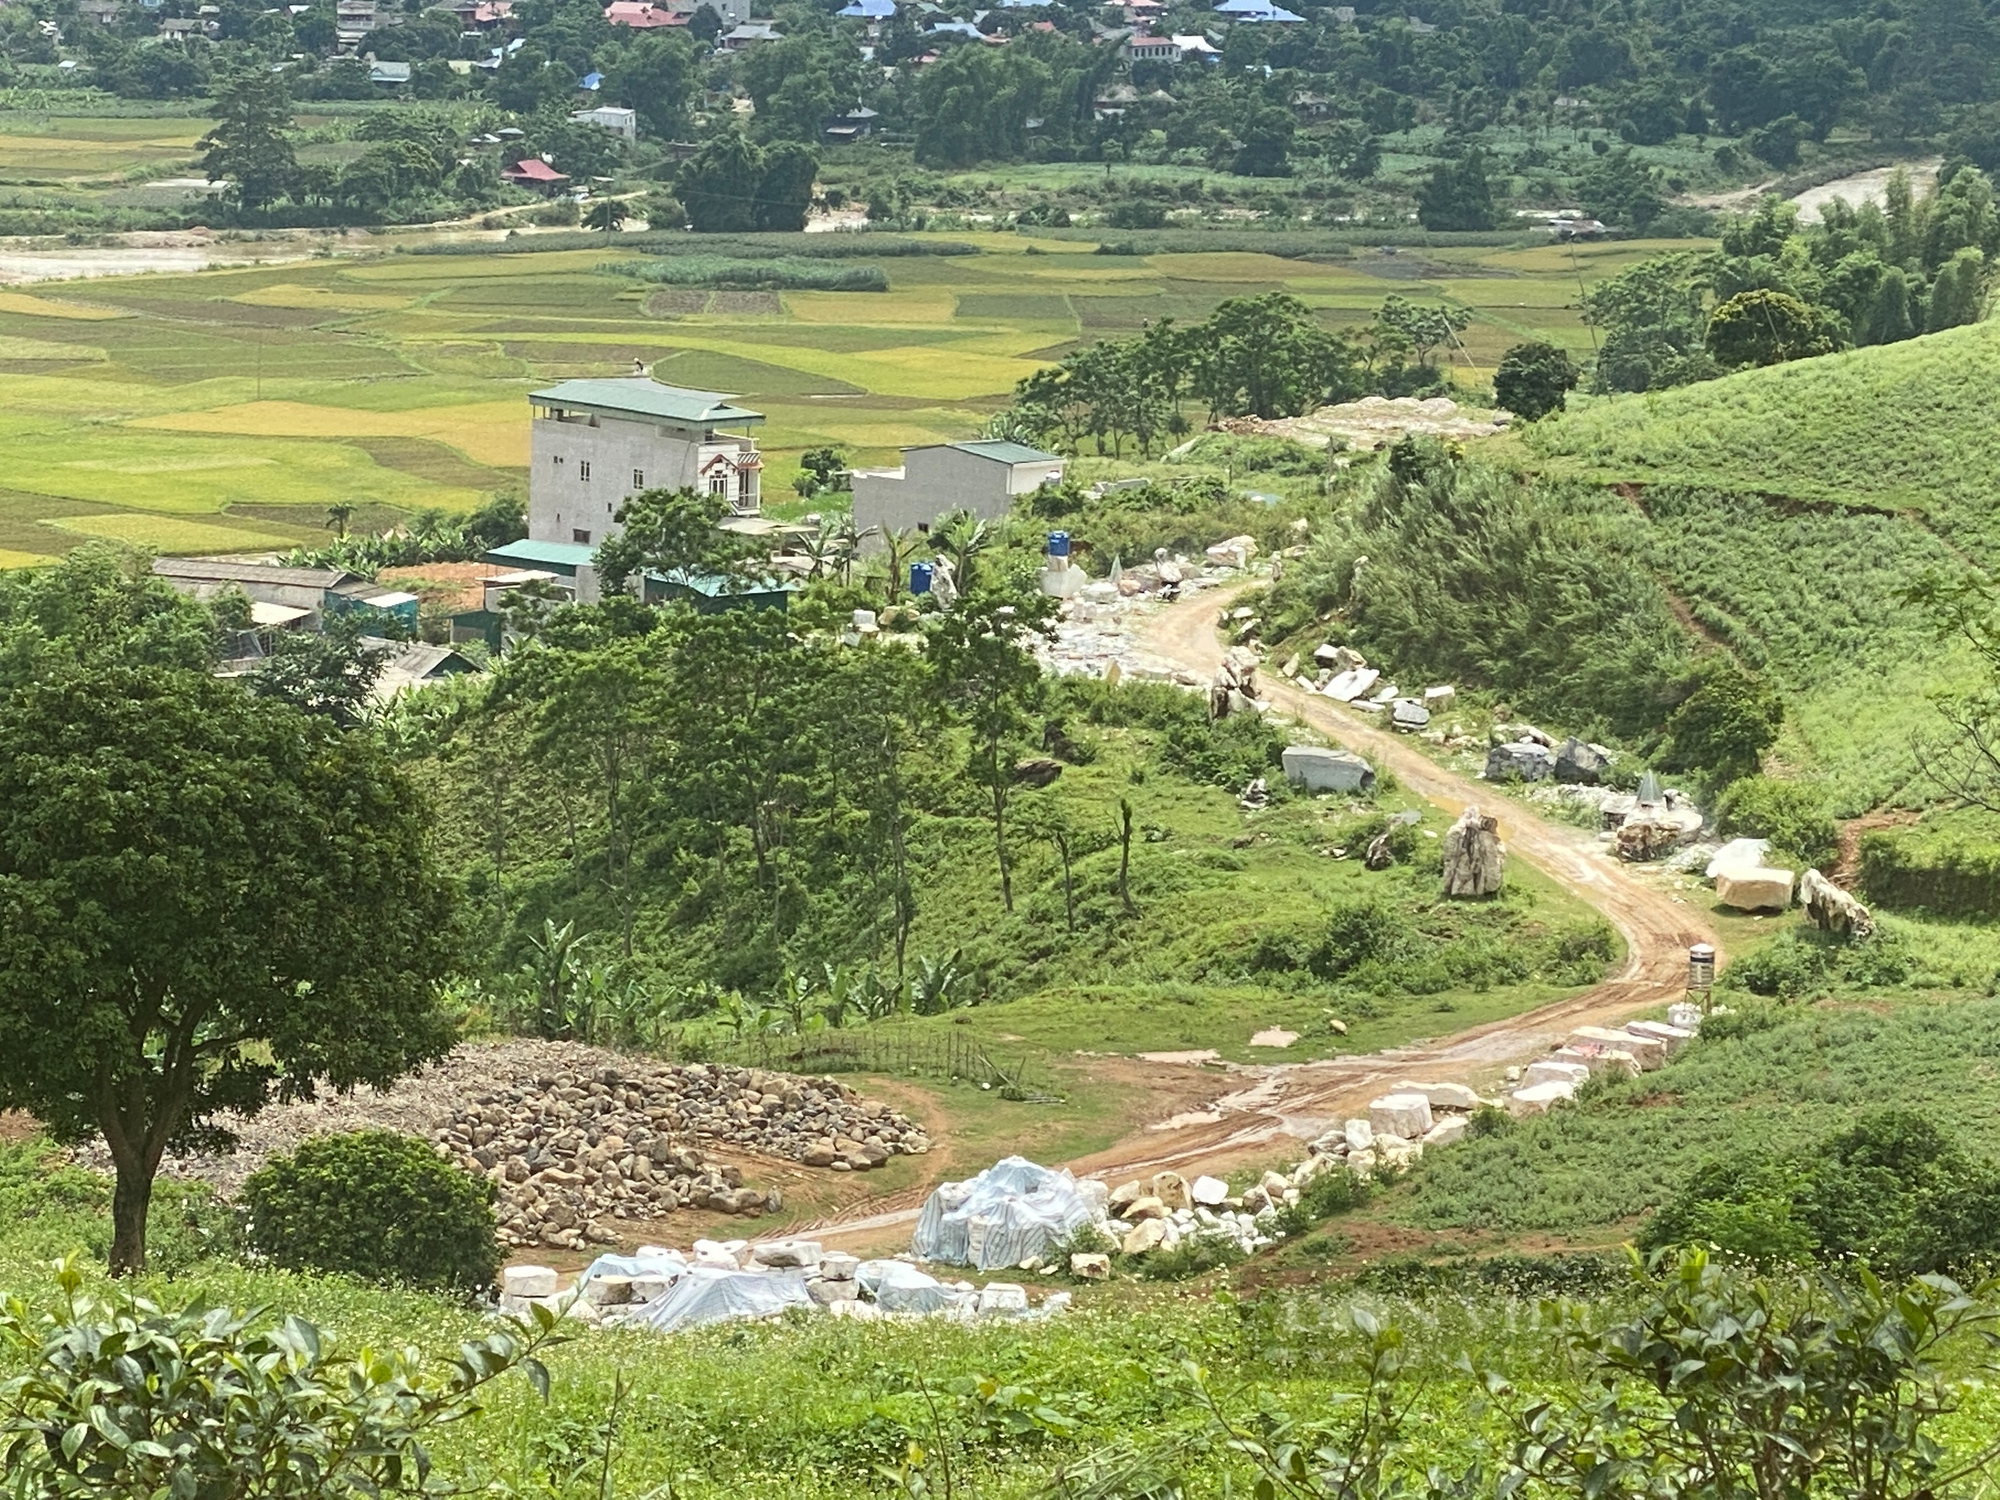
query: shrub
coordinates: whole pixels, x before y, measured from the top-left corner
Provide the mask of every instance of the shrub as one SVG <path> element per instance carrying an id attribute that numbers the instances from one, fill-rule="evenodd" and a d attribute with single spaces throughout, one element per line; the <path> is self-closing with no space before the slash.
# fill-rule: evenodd
<path id="1" fill-rule="evenodd" d="M 1768 839 L 1775 854 L 1814 868 L 1826 869 L 1838 856 L 1838 832 L 1825 789 L 1817 783 L 1776 780 L 1754 774 L 1731 783 L 1716 806 L 1717 829 L 1727 838 L 1746 837 Z"/>
<path id="2" fill-rule="evenodd" d="M 1839 986 L 1856 989 L 1896 987 L 1910 982 L 1917 972 L 1910 948 L 1899 934 L 1881 930 L 1872 938 L 1859 942 L 1806 929 L 1786 930 L 1759 951 L 1728 966 L 1718 986 L 1782 1000 L 1795 1000 Z"/>
<path id="3" fill-rule="evenodd" d="M 1543 1255 L 1504 1254 L 1490 1257 L 1434 1261 L 1398 1257 L 1381 1260 L 1363 1268 L 1352 1280 L 1355 1286 L 1387 1295 L 1414 1299 L 1436 1294 L 1494 1294 L 1526 1298 L 1595 1298 L 1615 1293 L 1632 1282 L 1630 1266 L 1620 1258 L 1586 1252 Z"/>
<path id="4" fill-rule="evenodd" d="M 1248 1254 L 1234 1237 L 1223 1234 L 1198 1234 L 1182 1237 L 1173 1248 L 1151 1251 L 1138 1262 L 1138 1274 L 1146 1280 L 1181 1281 L 1239 1264 L 1248 1258 Z"/>
<path id="5" fill-rule="evenodd" d="M 245 1239 L 252 1250 L 282 1267 L 348 1274 L 371 1280 L 474 1293 L 488 1289 L 499 1264 L 492 1184 L 444 1161 L 426 1142 L 387 1131 L 364 1131 L 308 1139 L 291 1155 L 272 1158 L 244 1183 Z"/>
<path id="6" fill-rule="evenodd" d="M 2000 842 L 1959 832 L 1922 829 L 1912 832 L 1870 832 L 1861 839 L 1859 884 L 1867 900 L 1890 908 L 1918 908 L 1943 916 L 1986 917 L 2000 910 Z"/>

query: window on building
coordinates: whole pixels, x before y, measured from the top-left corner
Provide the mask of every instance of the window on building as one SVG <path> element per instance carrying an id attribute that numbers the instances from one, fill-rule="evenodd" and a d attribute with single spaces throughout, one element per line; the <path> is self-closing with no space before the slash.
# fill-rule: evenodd
<path id="1" fill-rule="evenodd" d="M 645 479 L 644 470 L 634 469 L 632 473 L 632 486 L 634 490 L 643 490 L 645 486 Z"/>
<path id="2" fill-rule="evenodd" d="M 591 478 L 590 468 L 591 470 L 590 462 L 586 460 L 581 462 L 578 467 L 579 477 L 581 481 L 587 481 Z"/>
<path id="3" fill-rule="evenodd" d="M 728 493 L 728 477 L 726 473 L 718 472 L 710 476 L 708 488 L 711 496 L 726 497 Z"/>
<path id="4" fill-rule="evenodd" d="M 572 529 L 572 538 L 574 543 L 586 545 L 591 542 L 592 533 L 588 530 Z"/>

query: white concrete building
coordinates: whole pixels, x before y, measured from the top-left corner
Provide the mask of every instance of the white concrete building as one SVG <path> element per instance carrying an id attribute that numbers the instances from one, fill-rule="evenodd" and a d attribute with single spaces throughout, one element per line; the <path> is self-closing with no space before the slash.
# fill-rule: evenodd
<path id="1" fill-rule="evenodd" d="M 630 108 L 614 106 L 599 106 L 572 112 L 569 117 L 572 122 L 590 124 L 611 132 L 627 142 L 635 142 L 638 134 L 636 111 Z"/>
<path id="2" fill-rule="evenodd" d="M 903 466 L 892 469 L 859 469 L 852 471 L 853 513 L 857 529 L 875 528 L 866 545 L 879 548 L 883 532 L 913 528 L 924 530 L 957 510 L 968 510 L 983 520 L 997 520 L 1008 513 L 1016 497 L 1062 481 L 1063 459 L 1012 441 L 980 440 L 905 449 Z"/>
<path id="3" fill-rule="evenodd" d="M 533 541 L 593 547 L 621 531 L 613 516 L 624 500 L 639 491 L 660 488 L 693 488 L 728 499 L 734 516 L 759 515 L 761 460 L 754 438 L 721 429 L 762 423 L 762 414 L 734 406 L 728 396 L 668 386 L 641 374 L 624 377 L 570 380 L 529 395 L 532 409 L 528 533 Z"/>

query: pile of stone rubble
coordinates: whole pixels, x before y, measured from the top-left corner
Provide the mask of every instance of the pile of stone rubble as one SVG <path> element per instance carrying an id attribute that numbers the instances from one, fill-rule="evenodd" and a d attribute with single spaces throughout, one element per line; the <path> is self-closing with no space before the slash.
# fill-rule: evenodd
<path id="1" fill-rule="evenodd" d="M 1513 1086 L 1505 1104 L 1510 1114 L 1520 1117 L 1545 1113 L 1555 1105 L 1572 1100 L 1578 1087 L 1593 1074 L 1609 1072 L 1632 1076 L 1657 1069 L 1699 1033 L 1703 1011 L 1692 1002 L 1669 1005 L 1667 1022 L 1636 1020 L 1616 1029 L 1591 1026 L 1575 1028 L 1562 1047 L 1523 1069 L 1508 1069 L 1508 1082 Z"/>
<path id="2" fill-rule="evenodd" d="M 1402 1170 L 1419 1160 L 1427 1149 L 1451 1144 L 1463 1138 L 1468 1131 L 1471 1112 L 1490 1102 L 1462 1084 L 1405 1082 L 1389 1093 L 1371 1101 L 1367 1116 L 1348 1119 L 1341 1127 L 1324 1133 L 1310 1144 L 1308 1161 L 1338 1162 L 1357 1175 L 1370 1175 L 1382 1170 Z"/>
<path id="3" fill-rule="evenodd" d="M 1144 1181 L 1133 1180 L 1110 1190 L 1104 1203 L 1108 1217 L 1101 1226 L 1126 1256 L 1174 1250 L 1187 1241 L 1224 1240 L 1247 1253 L 1267 1246 L 1283 1236 L 1273 1223 L 1276 1207 L 1284 1201 L 1297 1201 L 1297 1190 L 1279 1173 L 1266 1173 L 1264 1183 L 1236 1196 L 1230 1193 L 1227 1183 L 1211 1176 L 1199 1176 L 1191 1184 L 1180 1174 L 1165 1170 Z M 1083 1279 L 1100 1279 L 1110 1273 L 1109 1256 L 1085 1252 L 1072 1255 L 1069 1270 Z"/>
<path id="4" fill-rule="evenodd" d="M 781 1207 L 781 1193 L 745 1185 L 740 1169 L 711 1162 L 704 1149 L 728 1145 L 835 1171 L 869 1171 L 899 1154 L 921 1154 L 930 1148 L 924 1132 L 903 1116 L 835 1081 L 700 1064 L 680 1065 L 629 1059 L 580 1069 L 524 1068 L 494 1080 L 431 1133 L 433 1142 L 467 1169 L 486 1175 L 499 1186 L 500 1239 L 507 1244 L 573 1247 L 616 1240 L 607 1220 L 656 1218 L 682 1207 L 748 1215 Z"/>

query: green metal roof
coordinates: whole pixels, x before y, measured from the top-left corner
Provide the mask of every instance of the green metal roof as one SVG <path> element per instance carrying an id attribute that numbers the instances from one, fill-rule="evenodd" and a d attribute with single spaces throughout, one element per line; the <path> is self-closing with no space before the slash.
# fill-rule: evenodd
<path id="1" fill-rule="evenodd" d="M 731 396 L 670 386 L 643 375 L 607 378 L 566 380 L 555 386 L 531 393 L 530 400 L 541 405 L 582 408 L 696 424 L 760 422 L 764 414 L 731 405 Z"/>
<path id="2" fill-rule="evenodd" d="M 484 555 L 484 561 L 559 568 L 572 572 L 592 562 L 595 549 L 591 545 L 522 539 L 489 549 Z"/>
<path id="3" fill-rule="evenodd" d="M 1009 464 L 1060 461 L 1058 456 L 1016 442 L 1001 440 L 974 440 L 947 445 L 966 452 Z"/>

